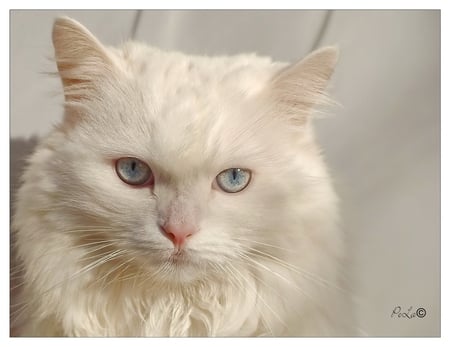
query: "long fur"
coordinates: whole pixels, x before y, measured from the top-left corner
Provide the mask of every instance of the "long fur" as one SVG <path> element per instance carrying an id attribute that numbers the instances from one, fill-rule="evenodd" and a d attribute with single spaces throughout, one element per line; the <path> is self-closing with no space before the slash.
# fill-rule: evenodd
<path id="1" fill-rule="evenodd" d="M 17 199 L 13 227 L 16 234 L 15 254 L 23 266 L 21 302 L 15 310 L 14 319 L 22 336 L 325 336 L 347 334 L 346 323 L 342 315 L 345 292 L 341 287 L 341 262 L 345 254 L 343 239 L 338 227 L 337 199 L 314 137 L 311 116 L 312 109 L 325 100 L 325 89 L 335 65 L 337 54 L 334 48 L 322 49 L 291 66 L 253 55 L 203 57 L 163 51 L 138 43 L 128 43 L 120 48 L 106 48 L 80 24 L 68 18 L 60 18 L 55 21 L 53 40 L 66 100 L 64 121 L 45 138 L 29 161 Z M 114 169 L 113 160 L 127 156 L 137 157 L 147 162 L 156 176 L 153 189 L 130 187 L 119 179 Z M 198 226 L 199 231 L 189 239 L 181 257 L 175 260 L 173 246 L 156 225 L 168 218 L 170 212 L 171 218 Z M 246 189 L 236 194 L 227 194 L 214 187 L 215 175 L 232 166 L 252 170 L 252 180 Z"/>

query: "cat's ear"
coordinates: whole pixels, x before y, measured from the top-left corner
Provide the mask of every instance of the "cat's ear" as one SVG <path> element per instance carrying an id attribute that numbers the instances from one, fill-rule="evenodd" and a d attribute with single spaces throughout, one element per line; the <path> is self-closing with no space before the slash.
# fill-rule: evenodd
<path id="1" fill-rule="evenodd" d="M 52 38 L 55 51 L 55 57 L 59 73 L 63 83 L 66 100 L 77 100 L 82 98 L 92 89 L 95 82 L 99 77 L 106 76 L 113 66 L 113 62 L 107 50 L 94 35 L 89 32 L 85 27 L 73 19 L 66 17 L 60 17 L 55 20 L 52 33 Z"/>
<path id="2" fill-rule="evenodd" d="M 285 68 L 276 74 L 272 80 L 271 89 L 272 96 L 275 100 L 276 108 L 297 124 L 303 124 L 314 107 L 320 104 L 326 103 L 328 99 L 325 92 L 326 88 L 333 73 L 338 59 L 338 49 L 335 47 L 326 47 L 313 52 L 300 61 Z"/>

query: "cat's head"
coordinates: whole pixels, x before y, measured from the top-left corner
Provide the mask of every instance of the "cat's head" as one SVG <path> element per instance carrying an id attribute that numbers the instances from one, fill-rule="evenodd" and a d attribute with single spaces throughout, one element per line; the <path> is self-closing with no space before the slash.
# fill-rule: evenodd
<path id="1" fill-rule="evenodd" d="M 67 233 L 71 232 L 75 242 L 95 251 L 102 248 L 120 255 L 131 264 L 147 267 L 161 279 L 189 281 L 241 267 L 257 267 L 253 262 L 267 253 L 283 259 L 290 250 L 289 256 L 301 257 L 310 252 L 313 244 L 322 242 L 335 220 L 335 198 L 314 139 L 310 117 L 314 107 L 326 99 L 324 91 L 335 66 L 337 55 L 335 48 L 326 48 L 313 53 L 294 65 L 274 63 L 269 59 L 250 55 L 214 57 L 191 56 L 160 50 L 136 43 L 129 43 L 119 48 L 107 48 L 80 24 L 68 18 L 60 18 L 55 21 L 53 36 L 57 66 L 63 83 L 65 98 L 65 118 L 51 139 L 53 153 L 47 169 L 56 193 L 58 212 L 62 213 Z"/>

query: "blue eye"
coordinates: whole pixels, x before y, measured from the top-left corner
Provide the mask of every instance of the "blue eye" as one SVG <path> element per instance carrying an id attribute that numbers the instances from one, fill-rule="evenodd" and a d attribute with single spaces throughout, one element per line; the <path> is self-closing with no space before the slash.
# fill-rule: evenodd
<path id="1" fill-rule="evenodd" d="M 249 183 L 251 178 L 251 174 L 250 170 L 243 169 L 237 168 L 231 168 L 226 170 L 225 170 L 218 174 L 216 178 L 216 181 L 219 187 L 224 191 L 230 193 L 235 193 L 241 191 L 246 188 Z"/>
<path id="2" fill-rule="evenodd" d="M 117 174 L 121 180 L 130 185 L 140 185 L 149 184 L 153 183 L 153 174 L 150 168 L 147 164 L 140 160 L 136 158 L 130 157 L 125 157 L 117 160 L 115 165 Z"/>

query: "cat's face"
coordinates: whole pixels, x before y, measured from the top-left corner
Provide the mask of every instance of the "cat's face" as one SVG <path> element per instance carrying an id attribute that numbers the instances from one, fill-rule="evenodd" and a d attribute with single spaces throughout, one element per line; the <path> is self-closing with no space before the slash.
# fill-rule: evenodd
<path id="1" fill-rule="evenodd" d="M 54 37 L 56 56 L 66 93 L 66 119 L 60 127 L 60 139 L 55 145 L 54 161 L 47 166 L 59 191 L 60 209 L 64 211 L 68 231 L 72 229 L 86 249 L 97 249 L 106 242 L 129 261 L 150 268 L 161 279 L 169 281 L 190 281 L 216 273 L 231 271 L 234 267 L 251 266 L 252 253 L 268 250 L 278 257 L 295 241 L 297 251 L 301 253 L 304 229 L 311 209 L 319 207 L 327 192 L 326 173 L 315 145 L 307 115 L 322 93 L 334 65 L 335 55 L 333 51 L 323 51 L 295 66 L 281 71 L 282 65 L 251 56 L 223 58 L 203 58 L 163 52 L 131 43 L 120 50 L 107 49 L 75 22 L 61 19 L 55 26 Z"/>

